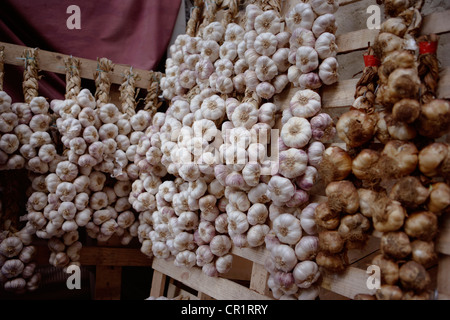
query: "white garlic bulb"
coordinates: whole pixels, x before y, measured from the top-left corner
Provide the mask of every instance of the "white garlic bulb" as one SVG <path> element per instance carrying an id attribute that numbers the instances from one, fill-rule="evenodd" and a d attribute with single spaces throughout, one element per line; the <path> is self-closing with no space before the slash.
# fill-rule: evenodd
<path id="1" fill-rule="evenodd" d="M 297 243 L 300 239 L 302 235 L 302 231 L 301 227 L 300 220 L 290 214 L 285 213 L 278 216 L 273 222 L 273 229 L 276 235 L 280 241 L 284 243 L 293 245 Z"/>
<path id="2" fill-rule="evenodd" d="M 275 263 L 276 268 L 282 271 L 286 272 L 290 272 L 294 268 L 298 261 L 296 257 L 294 249 L 287 245 L 283 244 L 279 244 L 274 246 L 271 251 L 271 256 Z"/>
<path id="3" fill-rule="evenodd" d="M 285 145 L 289 147 L 296 148 L 302 148 L 308 144 L 312 136 L 311 126 L 309 122 L 305 118 L 297 117 L 291 117 L 282 128 L 281 133 L 281 137 Z"/>
<path id="4" fill-rule="evenodd" d="M 288 13 L 286 17 L 286 24 L 288 28 L 292 31 L 298 28 L 305 28 L 303 29 L 311 30 L 314 21 L 316 16 L 311 7 L 309 3 L 297 3 Z"/>

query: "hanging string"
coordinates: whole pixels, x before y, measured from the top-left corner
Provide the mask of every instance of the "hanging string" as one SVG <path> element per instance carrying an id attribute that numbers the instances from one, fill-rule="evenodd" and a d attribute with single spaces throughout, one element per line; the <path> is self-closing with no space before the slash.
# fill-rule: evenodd
<path id="1" fill-rule="evenodd" d="M 123 75 L 124 79 L 119 89 L 120 93 L 120 100 L 122 104 L 122 113 L 126 115 L 129 118 L 136 114 L 135 107 L 136 109 L 137 102 L 135 98 L 136 94 L 136 82 L 139 78 L 139 76 L 133 73 L 133 69 L 131 66 L 130 69 L 126 71 Z"/>
<path id="2" fill-rule="evenodd" d="M 38 49 L 25 49 L 22 55 L 22 57 L 17 59 L 24 60 L 25 64 L 24 67 L 25 67 L 23 79 L 23 87 L 24 99 L 26 103 L 30 103 L 32 99 L 38 96 L 38 89 L 39 87 L 38 82 L 39 78 L 38 73 L 38 68 L 37 55 Z"/>

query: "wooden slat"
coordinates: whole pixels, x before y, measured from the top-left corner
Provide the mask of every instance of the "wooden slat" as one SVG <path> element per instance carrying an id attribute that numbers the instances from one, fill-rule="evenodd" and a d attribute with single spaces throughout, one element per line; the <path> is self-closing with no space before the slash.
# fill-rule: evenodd
<path id="1" fill-rule="evenodd" d="M 450 296 L 450 279 L 449 275 L 450 265 L 450 256 L 446 255 L 442 255 L 439 259 L 438 269 L 437 282 L 437 288 L 439 295 L 440 300 L 441 298 L 448 299 Z"/>
<path id="2" fill-rule="evenodd" d="M 151 287 L 150 296 L 155 297 L 155 298 L 160 297 L 164 295 L 165 284 L 166 280 L 166 275 L 160 271 L 154 270 L 153 271 L 152 283 Z"/>
<path id="3" fill-rule="evenodd" d="M 263 265 L 257 263 L 253 263 L 252 272 L 251 276 L 250 289 L 254 290 L 259 293 L 267 296 L 271 293 L 270 292 L 267 281 L 268 281 L 269 275 L 269 274 Z"/>
<path id="4" fill-rule="evenodd" d="M 226 279 L 209 277 L 204 274 L 199 268 L 191 268 L 191 269 L 176 267 L 173 263 L 173 261 L 167 261 L 159 259 L 153 259 L 153 269 L 162 272 L 167 275 L 198 291 L 202 292 L 218 300 L 268 300 L 271 299 L 234 282 Z"/>
<path id="5" fill-rule="evenodd" d="M 95 247 L 83 247 L 80 254 L 81 258 L 80 263 L 83 265 L 93 265 L 116 266 L 151 266 L 151 259 L 142 254 L 139 249 L 121 248 Z"/>
<path id="6" fill-rule="evenodd" d="M 366 283 L 368 278 L 368 274 L 363 270 L 351 267 L 341 274 L 324 274 L 321 285 L 324 288 L 346 297 L 353 299 L 355 295 L 360 293 L 365 294 L 374 294 L 375 290 L 368 290 Z"/>
<path id="7" fill-rule="evenodd" d="M 354 263 L 370 255 L 379 250 L 380 246 L 380 239 L 370 235 L 366 245 L 363 249 L 352 249 L 348 251 L 348 259 L 350 264 Z"/>
<path id="8" fill-rule="evenodd" d="M 423 20 L 423 25 L 421 31 L 421 35 L 427 35 L 432 33 L 439 34 L 445 33 L 450 31 L 450 21 L 449 17 L 450 13 L 450 10 L 446 10 L 448 11 L 438 12 L 425 16 Z"/>
<path id="9" fill-rule="evenodd" d="M 268 257 L 269 253 L 270 252 L 264 248 L 266 247 L 252 248 L 243 248 L 233 247 L 231 252 L 235 255 L 239 256 L 261 265 L 264 265 L 267 257 Z"/>
<path id="10" fill-rule="evenodd" d="M 445 216 L 441 217 L 440 222 L 440 230 L 437 241 L 436 246 L 436 250 L 441 253 L 448 255 L 450 255 L 450 215 L 448 212 Z"/>
<path id="11" fill-rule="evenodd" d="M 230 269 L 228 273 L 221 275 L 224 278 L 234 280 L 239 280 L 250 281 L 252 272 L 252 266 L 253 262 L 245 258 L 235 255 L 233 255 L 233 259 L 231 271 Z"/>
<path id="12" fill-rule="evenodd" d="M 167 298 L 171 299 L 176 297 L 180 297 L 181 295 L 181 299 L 184 300 L 188 299 L 191 300 L 199 300 L 199 298 L 195 295 L 188 292 L 182 289 L 177 287 L 175 284 L 169 282 L 167 294 Z"/>
<path id="13" fill-rule="evenodd" d="M 364 30 L 353 31 L 343 34 L 336 37 L 336 44 L 338 47 L 338 53 L 341 54 L 357 50 L 360 50 L 368 48 L 368 43 L 369 41 L 372 45 L 375 41 L 375 39 L 379 32 L 379 30 L 362 29 Z"/>
<path id="14" fill-rule="evenodd" d="M 439 98 L 444 99 L 450 99 L 450 68 L 445 68 L 441 71 L 440 75 L 440 79 L 439 84 L 438 91 L 437 93 Z"/>
<path id="15" fill-rule="evenodd" d="M 94 300 L 120 300 L 121 288 L 121 279 L 122 269 L 121 267 L 101 266 L 97 266 L 96 269 L 95 285 L 95 289 Z"/>
<path id="16" fill-rule="evenodd" d="M 38 50 L 38 63 L 40 70 L 61 74 L 65 74 L 65 67 L 64 60 L 70 55 L 66 55 L 43 50 Z M 23 52 L 28 47 L 1 42 L 0 41 L 0 46 L 5 46 L 5 63 L 18 66 L 24 66 L 24 61 L 16 58 L 20 58 Z M 94 79 L 94 75 L 97 68 L 97 61 L 81 58 L 77 58 L 81 61 L 80 74 L 81 78 L 90 79 Z M 133 68 L 133 73 L 139 75 L 140 80 L 136 81 L 136 87 L 146 89 L 152 79 L 153 73 L 145 70 Z M 125 71 L 130 69 L 130 66 L 118 64 L 116 64 L 113 71 L 109 73 L 110 82 L 117 84 L 121 84 L 123 81 L 123 75 Z"/>

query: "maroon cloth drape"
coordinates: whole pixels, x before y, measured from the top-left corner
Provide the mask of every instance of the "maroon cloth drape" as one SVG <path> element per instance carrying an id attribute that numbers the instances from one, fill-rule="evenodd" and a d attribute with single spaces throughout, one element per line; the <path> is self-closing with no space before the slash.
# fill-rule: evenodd
<path id="1" fill-rule="evenodd" d="M 138 68 L 148 70 L 156 70 L 164 58 L 174 27 L 181 2 L 180 0 L 25 0 L 0 0 L 0 41 L 28 46 L 94 60 L 101 57 L 106 57 L 118 64 L 126 64 Z M 43 78 L 39 84 L 39 94 L 51 99 L 63 97 L 65 90 L 64 77 L 49 73 L 43 73 Z M 10 66 L 5 67 L 5 90 L 13 97 L 13 101 L 22 101 L 21 85 L 23 68 Z M 71 30 L 67 28 L 67 21 L 71 15 L 66 9 L 71 5 L 77 5 L 81 10 L 81 30 Z"/>

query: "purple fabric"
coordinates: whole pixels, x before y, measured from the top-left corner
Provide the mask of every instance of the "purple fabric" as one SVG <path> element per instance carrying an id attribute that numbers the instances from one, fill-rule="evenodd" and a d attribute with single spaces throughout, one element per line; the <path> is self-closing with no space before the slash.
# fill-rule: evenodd
<path id="1" fill-rule="evenodd" d="M 127 64 L 139 69 L 156 70 L 164 57 L 176 20 L 181 0 L 27 0 L 1 0 L 0 7 L 0 41 L 28 46 L 94 60 L 101 57 L 105 57 L 111 60 L 116 64 Z M 65 91 L 64 76 L 60 76 L 50 73 L 43 73 L 44 77 L 40 82 L 40 94 L 49 98 L 62 98 Z M 5 90 L 12 95 L 14 101 L 22 101 L 21 85 L 23 68 L 18 67 L 6 66 L 5 83 Z M 81 10 L 81 29 L 68 30 L 66 23 L 71 14 L 66 12 L 69 5 L 78 5 Z"/>

